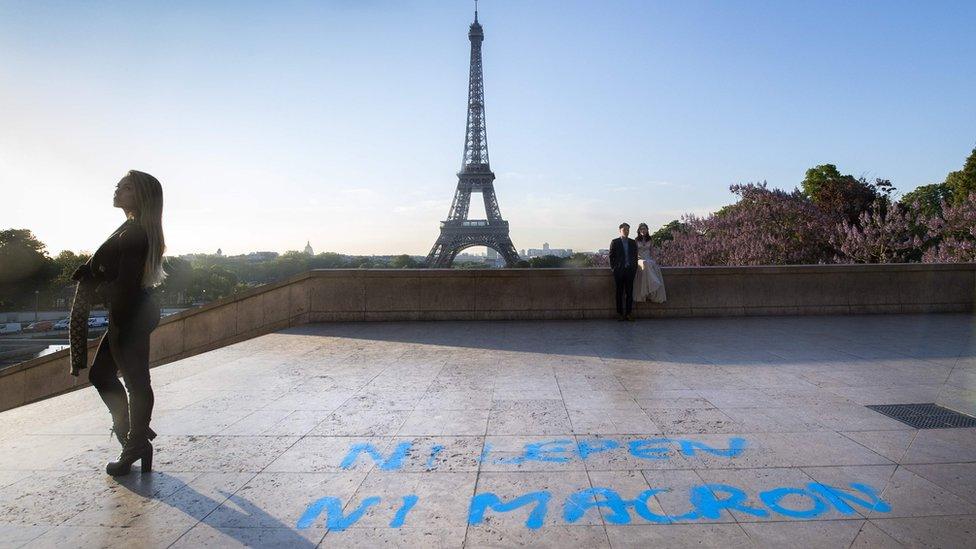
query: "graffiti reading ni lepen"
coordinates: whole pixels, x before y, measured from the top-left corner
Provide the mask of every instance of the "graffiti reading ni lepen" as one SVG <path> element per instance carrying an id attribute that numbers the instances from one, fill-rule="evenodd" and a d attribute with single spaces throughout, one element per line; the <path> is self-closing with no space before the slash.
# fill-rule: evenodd
<path id="1" fill-rule="evenodd" d="M 568 524 L 575 524 L 592 510 L 603 511 L 605 520 L 613 524 L 630 524 L 636 520 L 651 523 L 668 523 L 718 519 L 723 511 L 736 511 L 756 517 L 784 517 L 794 519 L 813 519 L 832 511 L 848 516 L 857 514 L 857 509 L 888 513 L 892 509 L 872 486 L 854 482 L 845 487 L 837 487 L 811 481 L 803 486 L 779 486 L 758 492 L 753 501 L 745 490 L 732 485 L 708 483 L 691 486 L 688 490 L 688 510 L 676 516 L 653 512 L 650 503 L 655 494 L 673 491 L 667 487 L 651 487 L 636 494 L 623 495 L 611 487 L 586 487 L 570 494 L 562 501 L 555 501 L 549 490 L 530 491 L 514 497 L 505 498 L 491 492 L 476 493 L 471 497 L 467 521 L 472 526 L 483 523 L 487 514 L 518 513 L 525 516 L 525 528 L 540 529 L 549 516 Z M 478 462 L 500 465 L 519 465 L 527 462 L 568 463 L 575 460 L 585 461 L 596 455 L 611 452 L 624 452 L 633 458 L 651 461 L 667 460 L 676 454 L 689 457 L 706 456 L 735 459 L 748 449 L 746 439 L 731 436 L 723 449 L 697 440 L 680 438 L 644 438 L 623 442 L 606 438 L 578 440 L 556 439 L 527 443 L 517 455 L 497 455 L 488 442 L 478 457 Z M 354 509 L 345 509 L 342 498 L 324 496 L 310 503 L 296 524 L 299 529 L 309 528 L 324 515 L 325 526 L 334 531 L 342 531 L 357 523 L 370 508 L 380 504 L 383 498 L 376 496 L 365 497 Z M 339 467 L 351 470 L 358 463 L 372 461 L 379 471 L 394 472 L 402 470 L 415 445 L 414 440 L 397 443 L 385 453 L 369 442 L 351 444 Z M 389 524 L 392 529 L 407 524 L 411 510 L 420 502 L 416 494 L 398 497 Z M 434 444 L 426 461 L 427 470 L 436 469 L 436 458 L 445 447 Z M 748 504 L 758 500 L 762 505 Z"/>

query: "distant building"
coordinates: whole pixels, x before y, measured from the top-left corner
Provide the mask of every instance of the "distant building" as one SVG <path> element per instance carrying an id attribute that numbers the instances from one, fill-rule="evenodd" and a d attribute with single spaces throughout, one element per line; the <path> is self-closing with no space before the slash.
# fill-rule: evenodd
<path id="1" fill-rule="evenodd" d="M 211 254 L 201 253 L 191 253 L 189 254 L 184 254 L 177 256 L 181 259 L 191 262 L 195 260 L 202 259 L 206 258 L 211 256 Z"/>
<path id="2" fill-rule="evenodd" d="M 505 262 L 504 257 L 500 255 L 497 251 L 491 248 L 487 248 L 486 254 L 475 254 L 464 252 L 457 254 L 454 260 L 457 263 L 481 263 L 493 267 L 505 267 Z"/>
<path id="3" fill-rule="evenodd" d="M 304 253 L 307 255 L 312 256 L 314 255 L 313 249 L 310 244 L 310 241 L 307 241 L 307 243 L 304 249 Z"/>
<path id="4" fill-rule="evenodd" d="M 550 256 L 563 257 L 570 257 L 573 253 L 573 249 L 559 249 L 551 248 L 549 243 L 543 243 L 542 249 L 529 249 L 522 255 L 526 258 Z"/>
<path id="5" fill-rule="evenodd" d="M 486 258 L 484 255 L 473 254 L 462 252 L 455 257 L 455 261 L 460 262 L 484 262 Z"/>
<path id="6" fill-rule="evenodd" d="M 486 257 L 486 263 L 494 267 L 505 267 L 504 259 L 495 249 L 491 248 L 487 248 Z"/>
<path id="7" fill-rule="evenodd" d="M 222 249 L 220 248 L 218 248 L 215 255 L 219 257 L 223 256 Z"/>
<path id="8" fill-rule="evenodd" d="M 274 260 L 280 255 L 276 252 L 270 251 L 262 251 L 258 252 L 252 252 L 245 255 L 244 257 L 246 261 L 254 263 Z"/>

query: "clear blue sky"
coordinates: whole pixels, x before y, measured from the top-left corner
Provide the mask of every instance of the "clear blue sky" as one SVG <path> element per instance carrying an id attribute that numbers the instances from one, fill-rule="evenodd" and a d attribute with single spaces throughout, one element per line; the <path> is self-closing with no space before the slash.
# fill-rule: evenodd
<path id="1" fill-rule="evenodd" d="M 426 254 L 451 203 L 463 142 L 471 3 L 465 0 L 286 2 L 34 2 L 0 2 L 0 227 L 30 227 L 53 251 L 93 249 L 121 219 L 110 203 L 114 183 L 130 167 L 154 173 L 163 182 L 166 194 L 165 227 L 171 253 L 300 249 L 309 239 L 317 251 Z M 890 178 L 901 191 L 940 180 L 959 167 L 976 143 L 976 2 L 818 2 L 482 1 L 488 143 L 502 214 L 509 219 L 516 248 L 551 246 L 590 250 L 606 246 L 621 219 L 658 226 L 687 212 L 709 212 L 731 201 L 728 184 L 766 179 L 775 187 L 793 188 L 813 164 L 834 163 L 845 173 Z"/>

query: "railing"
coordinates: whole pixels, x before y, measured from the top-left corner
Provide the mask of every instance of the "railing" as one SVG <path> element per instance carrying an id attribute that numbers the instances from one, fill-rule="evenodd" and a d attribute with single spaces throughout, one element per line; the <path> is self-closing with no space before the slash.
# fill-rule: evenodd
<path id="1" fill-rule="evenodd" d="M 441 227 L 503 227 L 508 225 L 508 222 L 503 220 L 449 220 L 441 222 Z"/>

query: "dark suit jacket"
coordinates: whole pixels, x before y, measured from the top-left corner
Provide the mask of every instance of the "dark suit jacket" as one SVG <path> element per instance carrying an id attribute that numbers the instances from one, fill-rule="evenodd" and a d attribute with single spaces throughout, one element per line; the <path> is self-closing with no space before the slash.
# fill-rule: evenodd
<path id="1" fill-rule="evenodd" d="M 611 269 L 615 270 L 623 268 L 631 268 L 636 269 L 638 265 L 638 248 L 635 240 L 627 238 L 628 251 L 629 257 L 629 263 L 624 266 L 624 254 L 623 243 L 619 237 L 612 240 L 610 244 L 609 261 Z"/>

